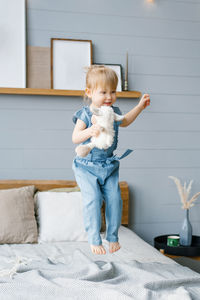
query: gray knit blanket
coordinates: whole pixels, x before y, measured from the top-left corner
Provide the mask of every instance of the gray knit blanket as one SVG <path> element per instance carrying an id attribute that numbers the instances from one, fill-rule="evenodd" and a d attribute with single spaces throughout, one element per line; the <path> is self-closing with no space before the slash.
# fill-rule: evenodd
<path id="1" fill-rule="evenodd" d="M 0 300 L 30 300 L 28 299 L 48 300 L 76 299 L 91 300 L 99 299 L 106 300 L 127 300 L 131 299 L 146 300 L 177 300 L 200 299 L 200 276 L 199 274 L 177 264 L 156 263 L 143 263 L 133 260 L 126 262 L 107 262 L 103 261 L 103 256 L 97 256 L 97 260 L 93 261 L 77 249 L 72 256 L 60 257 L 52 259 L 50 258 L 35 259 L 17 258 L 15 262 L 11 261 L 3 261 L 0 257 Z"/>

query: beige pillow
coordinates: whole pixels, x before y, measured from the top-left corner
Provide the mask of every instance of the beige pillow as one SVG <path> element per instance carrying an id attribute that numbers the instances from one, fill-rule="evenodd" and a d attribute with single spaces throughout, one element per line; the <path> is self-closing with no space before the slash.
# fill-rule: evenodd
<path id="1" fill-rule="evenodd" d="M 35 186 L 28 186 L 26 187 L 18 188 L 14 189 L 0 190 L 0 244 L 7 243 L 9 244 L 14 243 L 32 243 L 37 242 L 38 233 L 37 232 L 37 226 L 34 211 L 34 197 Z"/>

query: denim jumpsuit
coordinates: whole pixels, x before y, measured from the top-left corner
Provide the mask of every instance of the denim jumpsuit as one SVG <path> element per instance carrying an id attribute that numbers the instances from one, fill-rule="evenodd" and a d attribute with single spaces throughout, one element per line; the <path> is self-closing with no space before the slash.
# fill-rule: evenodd
<path id="1" fill-rule="evenodd" d="M 100 234 L 101 224 L 101 209 L 103 200 L 105 201 L 106 213 L 105 211 L 106 223 L 106 239 L 110 242 L 118 242 L 118 230 L 121 223 L 122 207 L 122 202 L 120 190 L 118 182 L 119 180 L 119 160 L 129 154 L 132 150 L 128 150 L 120 157 L 113 156 L 113 151 L 117 148 L 118 136 L 118 128 L 122 121 L 118 122 L 114 121 L 114 125 L 115 135 L 113 144 L 106 150 L 101 150 L 97 148 L 93 148 L 89 154 L 84 158 L 76 156 L 73 162 L 73 169 L 76 180 L 81 190 L 83 201 L 83 213 L 85 229 L 88 235 L 88 242 L 93 245 L 101 245 L 102 242 Z M 91 120 L 92 114 L 88 106 L 85 106 L 73 115 L 73 121 L 75 124 L 78 118 L 85 123 L 87 128 L 92 126 Z M 121 113 L 118 107 L 112 107 L 114 112 L 121 115 Z M 86 144 L 90 142 L 90 138 L 84 142 L 81 144 Z"/>

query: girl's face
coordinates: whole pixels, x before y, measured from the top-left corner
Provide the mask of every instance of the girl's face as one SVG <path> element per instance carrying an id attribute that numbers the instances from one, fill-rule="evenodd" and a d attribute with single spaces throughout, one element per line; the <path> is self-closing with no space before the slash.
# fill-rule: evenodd
<path id="1" fill-rule="evenodd" d="M 106 88 L 98 87 L 92 90 L 87 88 L 86 91 L 87 96 L 91 99 L 92 103 L 92 106 L 98 108 L 102 106 L 110 106 L 114 104 L 116 100 L 116 90 L 113 90 L 109 87 Z"/>

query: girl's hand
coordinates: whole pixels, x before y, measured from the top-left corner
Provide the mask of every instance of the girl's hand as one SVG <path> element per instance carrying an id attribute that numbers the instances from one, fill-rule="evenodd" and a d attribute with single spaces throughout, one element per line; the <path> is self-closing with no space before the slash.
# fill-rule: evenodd
<path id="1" fill-rule="evenodd" d="M 93 114 L 91 120 L 92 124 L 96 124 L 97 121 L 94 115 Z"/>
<path id="2" fill-rule="evenodd" d="M 138 104 L 138 106 L 142 108 L 143 109 L 144 109 L 148 106 L 150 105 L 150 98 L 149 94 L 144 94 Z"/>
<path id="3" fill-rule="evenodd" d="M 91 137 L 96 137 L 100 134 L 101 128 L 99 125 L 95 124 L 91 126 L 90 129 L 90 133 Z"/>

